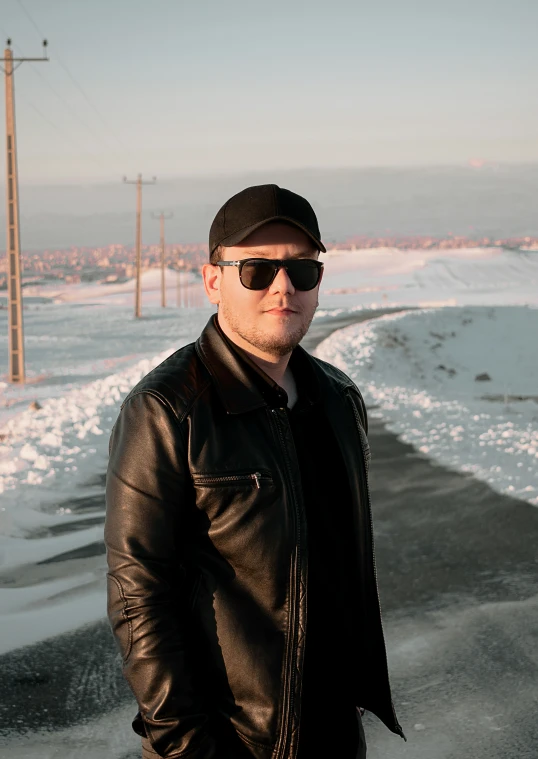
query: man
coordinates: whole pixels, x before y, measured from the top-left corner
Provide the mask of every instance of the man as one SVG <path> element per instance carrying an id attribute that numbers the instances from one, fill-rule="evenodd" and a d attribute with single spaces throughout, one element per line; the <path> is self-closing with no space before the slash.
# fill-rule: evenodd
<path id="1" fill-rule="evenodd" d="M 180 349 L 147 375 L 126 397 L 111 435 L 105 535 L 109 568 L 109 618 L 123 657 L 124 672 L 140 708 L 132 727 L 142 736 L 143 756 L 182 757 L 189 759 L 306 759 L 315 755 L 345 759 L 366 756 L 359 708 L 371 710 L 393 731 L 403 736 L 392 706 L 377 591 L 367 473 L 369 458 L 366 411 L 359 390 L 344 373 L 306 353 L 299 345 L 314 317 L 323 270 L 318 253 L 325 252 L 314 211 L 306 199 L 273 184 L 247 188 L 227 201 L 214 218 L 209 237 L 210 263 L 202 268 L 207 297 L 218 309 L 196 342 Z"/>

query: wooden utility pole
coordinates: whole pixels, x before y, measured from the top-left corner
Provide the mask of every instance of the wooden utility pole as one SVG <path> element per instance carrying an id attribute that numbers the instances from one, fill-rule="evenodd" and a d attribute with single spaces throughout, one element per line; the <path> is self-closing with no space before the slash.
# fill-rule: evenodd
<path id="1" fill-rule="evenodd" d="M 178 266 L 177 270 L 177 307 L 179 308 L 183 306 L 182 299 L 182 282 L 181 278 L 182 274 L 182 267 L 179 266 L 179 264 L 181 261 L 181 253 L 176 250 L 176 254 L 178 258 L 177 265 Z"/>
<path id="2" fill-rule="evenodd" d="M 141 224 L 142 202 L 142 184 L 155 184 L 157 177 L 153 177 L 151 181 L 143 181 L 140 173 L 135 180 L 128 180 L 123 176 L 123 183 L 137 184 L 137 200 L 136 223 L 136 279 L 135 302 L 135 318 L 141 318 Z"/>
<path id="3" fill-rule="evenodd" d="M 156 218 L 160 219 L 160 233 L 161 255 L 161 306 L 166 308 L 166 296 L 165 273 L 165 244 L 164 223 L 165 219 L 169 219 L 173 217 L 173 213 L 166 214 L 162 212 L 158 215 L 152 214 L 152 218 Z"/>
<path id="4" fill-rule="evenodd" d="M 8 323 L 9 365 L 8 380 L 13 383 L 25 383 L 24 338 L 23 331 L 20 240 L 18 178 L 14 92 L 14 71 L 25 61 L 41 62 L 49 60 L 46 54 L 47 41 L 43 40 L 44 54 L 41 58 L 15 58 L 11 49 L 11 40 L 8 39 L 0 67 L 5 74 L 6 120 L 7 213 L 6 221 L 7 241 L 6 249 L 8 260 Z"/>

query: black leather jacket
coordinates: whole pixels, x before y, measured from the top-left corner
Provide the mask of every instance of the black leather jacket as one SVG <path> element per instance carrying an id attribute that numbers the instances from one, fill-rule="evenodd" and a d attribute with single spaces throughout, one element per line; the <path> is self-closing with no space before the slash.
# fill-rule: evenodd
<path id="1" fill-rule="evenodd" d="M 123 670 L 140 707 L 133 728 L 148 738 L 160 756 L 199 759 L 254 757 L 258 759 L 293 759 L 297 754 L 305 633 L 307 622 L 307 575 L 306 526 L 294 446 L 285 409 L 271 409 L 215 327 L 212 317 L 198 340 L 173 354 L 141 380 L 126 398 L 112 432 L 106 491 L 107 509 L 105 530 L 108 564 L 108 615 L 123 658 Z M 310 368 L 312 381 L 317 384 L 349 475 L 356 549 L 356 597 L 349 599 L 356 610 L 356 638 L 362 667 L 356 684 L 356 704 L 373 712 L 393 731 L 402 735 L 392 704 L 378 598 L 367 471 L 369 456 L 365 405 L 357 388 L 344 373 L 298 348 Z"/>

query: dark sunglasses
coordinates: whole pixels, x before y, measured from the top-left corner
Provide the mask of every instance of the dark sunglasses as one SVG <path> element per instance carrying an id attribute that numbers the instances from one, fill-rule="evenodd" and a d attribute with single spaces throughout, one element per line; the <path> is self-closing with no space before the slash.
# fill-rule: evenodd
<path id="1" fill-rule="evenodd" d="M 270 286 L 281 268 L 285 269 L 294 288 L 301 291 L 308 291 L 314 289 L 319 282 L 323 266 L 322 262 L 311 259 L 285 259 L 248 258 L 243 260 L 233 261 L 218 261 L 217 266 L 235 266 L 239 268 L 239 275 L 241 283 L 245 288 L 252 290 L 263 290 Z"/>

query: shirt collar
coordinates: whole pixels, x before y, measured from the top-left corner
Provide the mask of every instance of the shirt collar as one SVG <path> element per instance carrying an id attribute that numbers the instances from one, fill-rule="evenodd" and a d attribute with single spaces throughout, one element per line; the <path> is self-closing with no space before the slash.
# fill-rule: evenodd
<path id="1" fill-rule="evenodd" d="M 247 352 L 235 343 L 224 333 L 219 324 L 217 315 L 214 315 L 210 322 L 221 341 L 226 345 L 238 361 L 242 375 L 249 379 L 249 384 L 258 390 L 265 403 L 271 407 L 286 407 L 288 400 L 287 392 L 267 374 L 251 357 Z M 311 359 L 303 348 L 297 346 L 292 352 L 289 363 L 297 385 L 298 401 L 293 407 L 294 411 L 303 409 L 318 403 L 321 397 L 318 378 L 311 364 Z"/>

